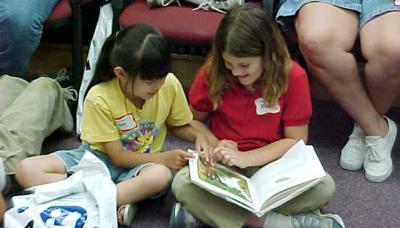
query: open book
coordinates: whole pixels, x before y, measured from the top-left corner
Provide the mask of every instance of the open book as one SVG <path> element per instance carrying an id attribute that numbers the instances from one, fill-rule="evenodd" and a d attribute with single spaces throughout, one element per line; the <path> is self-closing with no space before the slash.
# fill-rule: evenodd
<path id="1" fill-rule="evenodd" d="M 299 141 L 281 158 L 266 165 L 260 169 L 250 178 L 239 173 L 230 168 L 218 164 L 216 170 L 216 178 L 213 179 L 207 176 L 207 171 L 208 167 L 201 162 L 197 152 L 189 162 L 190 176 L 192 183 L 193 183 L 215 195 L 246 209 L 260 217 L 269 211 L 292 199 L 318 183 L 326 176 L 325 172 L 312 146 L 305 145 L 303 141 Z"/>

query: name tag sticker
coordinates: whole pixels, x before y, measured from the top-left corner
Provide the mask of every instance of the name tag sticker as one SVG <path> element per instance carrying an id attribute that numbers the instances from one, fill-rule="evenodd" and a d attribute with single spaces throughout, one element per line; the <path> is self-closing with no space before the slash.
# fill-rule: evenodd
<path id="1" fill-rule="evenodd" d="M 125 115 L 124 115 L 116 119 L 115 120 L 117 126 L 119 130 L 123 131 L 127 131 L 132 129 L 138 126 L 134 119 L 132 114 L 130 113 Z"/>
<path id="2" fill-rule="evenodd" d="M 280 106 L 278 105 L 272 107 L 268 107 L 265 102 L 263 98 L 257 98 L 255 101 L 256 109 L 256 113 L 259 115 L 261 115 L 269 113 L 276 113 L 280 112 Z"/>

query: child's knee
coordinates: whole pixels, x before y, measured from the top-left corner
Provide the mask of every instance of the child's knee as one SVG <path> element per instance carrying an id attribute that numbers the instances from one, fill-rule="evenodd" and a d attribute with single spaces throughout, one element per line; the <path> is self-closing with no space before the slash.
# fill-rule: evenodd
<path id="1" fill-rule="evenodd" d="M 325 178 L 317 185 L 318 191 L 318 197 L 321 201 L 325 201 L 327 202 L 333 198 L 335 194 L 336 190 L 335 182 L 334 181 L 332 177 L 328 174 L 327 174 L 326 178 Z"/>
<path id="2" fill-rule="evenodd" d="M 29 187 L 28 184 L 30 177 L 30 175 L 35 169 L 33 162 L 31 158 L 25 158 L 17 163 L 16 166 L 16 170 L 15 177 L 18 183 L 23 187 Z"/>
<path id="3" fill-rule="evenodd" d="M 170 169 L 167 167 L 163 165 L 157 164 L 153 164 L 155 165 L 148 166 L 146 167 L 147 171 L 146 172 L 150 174 L 154 187 L 161 191 L 162 190 L 166 188 L 170 185 L 172 179 L 172 175 Z"/>

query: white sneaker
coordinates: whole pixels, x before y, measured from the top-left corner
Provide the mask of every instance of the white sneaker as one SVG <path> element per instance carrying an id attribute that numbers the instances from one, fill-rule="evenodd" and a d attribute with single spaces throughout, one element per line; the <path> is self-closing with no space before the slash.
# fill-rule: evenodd
<path id="1" fill-rule="evenodd" d="M 164 7 L 168 6 L 173 3 L 176 2 L 180 7 L 181 5 L 179 0 L 147 0 L 147 4 L 151 7 Z"/>
<path id="2" fill-rule="evenodd" d="M 393 166 L 392 164 L 391 153 L 396 137 L 397 131 L 397 126 L 393 121 L 388 118 L 384 116 L 387 121 L 388 125 L 388 132 L 385 137 L 375 136 L 366 136 L 365 140 L 367 149 L 367 156 L 364 162 L 365 175 L 367 179 L 372 182 L 381 182 L 385 180 L 389 177 L 392 172 Z"/>
<path id="3" fill-rule="evenodd" d="M 186 1 L 197 5 L 199 6 L 193 9 L 194 10 L 202 9 L 205 10 L 209 10 L 211 9 L 221 13 L 226 13 L 226 11 L 227 11 L 238 5 L 244 5 L 246 1 L 242 0 L 186 0 Z"/>
<path id="4" fill-rule="evenodd" d="M 367 152 L 365 144 L 365 136 L 362 130 L 359 126 L 359 125 L 355 123 L 354 126 L 353 130 L 346 144 L 343 148 L 341 152 L 340 162 L 340 166 L 344 169 L 353 171 L 361 169 L 362 167 L 367 154 Z"/>

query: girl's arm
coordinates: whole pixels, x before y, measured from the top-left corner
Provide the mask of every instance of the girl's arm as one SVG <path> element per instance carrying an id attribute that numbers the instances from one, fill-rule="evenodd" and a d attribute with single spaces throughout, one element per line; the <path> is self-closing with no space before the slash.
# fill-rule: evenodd
<path id="1" fill-rule="evenodd" d="M 145 153 L 143 154 L 125 150 L 119 140 L 108 142 L 102 143 L 108 157 L 115 166 L 128 169 L 133 167 L 136 165 L 146 163 L 155 163 L 162 164 L 172 169 L 178 169 L 186 165 L 189 158 L 193 157 L 191 154 L 179 149 L 171 150 L 160 153 Z"/>
<path id="2" fill-rule="evenodd" d="M 205 134 L 207 128 L 203 123 L 196 120 L 192 120 L 191 122 L 185 125 L 176 127 L 170 127 L 171 132 L 176 136 L 182 139 L 195 143 L 195 150 L 197 151 L 201 151 L 208 152 L 212 147 L 211 143 L 209 142 L 207 137 Z"/>
<path id="3" fill-rule="evenodd" d="M 240 168 L 243 168 L 255 166 L 262 166 L 273 161 L 278 159 L 284 155 L 294 144 L 300 140 L 303 140 L 306 144 L 307 140 L 308 130 L 308 125 L 299 126 L 287 127 L 284 128 L 284 138 L 269 144 L 263 147 L 245 152 L 241 152 L 234 148 L 229 148 L 225 146 L 217 146 L 214 151 L 216 155 L 217 160 L 226 165 L 231 166 L 236 166 Z"/>
<path id="4" fill-rule="evenodd" d="M 206 137 L 210 144 L 214 147 L 219 143 L 219 141 L 215 136 L 209 129 L 205 123 L 207 122 L 209 115 L 209 113 L 208 112 L 204 112 L 198 111 L 191 106 L 190 105 L 190 109 L 193 115 L 193 119 L 197 121 L 195 122 L 194 122 L 193 126 L 196 130 L 200 132 Z"/>

